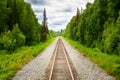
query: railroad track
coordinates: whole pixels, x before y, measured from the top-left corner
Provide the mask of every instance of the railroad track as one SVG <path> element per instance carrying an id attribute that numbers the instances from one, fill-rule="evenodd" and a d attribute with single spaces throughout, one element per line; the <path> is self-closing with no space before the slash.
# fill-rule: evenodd
<path id="1" fill-rule="evenodd" d="M 72 65 L 67 52 L 61 39 L 59 38 L 57 43 L 52 57 L 52 61 L 51 62 L 48 70 L 46 71 L 47 75 L 47 79 L 45 80 L 75 80 L 75 74 L 76 76 L 75 71 L 74 69 L 73 71 L 73 65 Z"/>

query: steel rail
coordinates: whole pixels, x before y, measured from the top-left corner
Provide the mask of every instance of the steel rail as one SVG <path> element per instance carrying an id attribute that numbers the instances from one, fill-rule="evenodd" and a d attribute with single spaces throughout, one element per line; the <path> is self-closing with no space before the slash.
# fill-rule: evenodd
<path id="1" fill-rule="evenodd" d="M 54 53 L 55 53 L 53 61 L 51 70 L 49 78 L 49 80 L 52 80 L 52 76 L 55 63 L 56 55 L 57 54 L 58 42 L 57 42 Z M 58 40 L 59 40 L 59 39 L 58 38 Z"/>
<path id="2" fill-rule="evenodd" d="M 49 76 L 49 80 L 52 80 L 53 70 L 55 65 L 56 55 L 57 55 L 57 50 L 58 50 L 58 43 L 60 40 L 59 38 L 55 48 L 56 47 L 54 52 L 54 58 L 53 58 L 52 68 L 51 68 L 51 71 Z M 62 42 L 62 45 L 63 47 L 62 47 L 63 48 L 64 54 L 65 55 L 65 58 L 67 62 L 68 68 L 69 68 L 69 70 L 72 80 L 74 80 L 74 76 L 73 75 L 71 67 L 70 67 L 70 64 L 67 57 L 67 53 L 64 45 L 63 42 Z M 62 41 L 62 40 L 61 40 Z"/>
<path id="3" fill-rule="evenodd" d="M 70 66 L 70 64 L 68 60 L 67 54 L 64 44 L 63 45 L 63 49 L 64 53 L 67 63 L 70 73 L 72 80 L 74 80 L 74 76 L 72 70 Z M 62 41 L 62 43 L 63 43 L 63 42 Z"/>

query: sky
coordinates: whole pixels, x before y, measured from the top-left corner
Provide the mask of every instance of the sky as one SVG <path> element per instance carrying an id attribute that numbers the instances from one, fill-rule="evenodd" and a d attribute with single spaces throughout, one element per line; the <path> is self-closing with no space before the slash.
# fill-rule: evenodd
<path id="1" fill-rule="evenodd" d="M 24 0 L 31 4 L 32 7 L 34 12 L 35 12 L 36 18 L 38 19 L 39 23 L 42 23 L 43 17 L 43 11 L 45 7 L 47 16 L 48 21 L 47 19 L 48 25 L 48 27 L 51 31 L 51 29 L 55 31 L 60 31 L 61 29 L 65 29 L 67 25 L 70 21 L 73 16 L 76 15 L 77 8 L 79 8 L 80 12 L 81 10 L 81 6 L 83 10 L 84 8 L 85 10 L 87 2 L 93 3 L 95 1 L 93 0 Z"/>

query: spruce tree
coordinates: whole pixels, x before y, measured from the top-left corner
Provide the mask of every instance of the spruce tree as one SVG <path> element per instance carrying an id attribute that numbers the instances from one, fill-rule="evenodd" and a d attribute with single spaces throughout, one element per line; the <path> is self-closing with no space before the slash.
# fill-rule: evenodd
<path id="1" fill-rule="evenodd" d="M 42 32 L 41 30 L 42 34 L 41 32 L 42 40 L 42 41 L 46 41 L 47 39 L 48 34 L 49 32 L 47 24 L 47 18 L 46 13 L 46 9 L 44 8 L 43 16 L 42 27 Z"/>

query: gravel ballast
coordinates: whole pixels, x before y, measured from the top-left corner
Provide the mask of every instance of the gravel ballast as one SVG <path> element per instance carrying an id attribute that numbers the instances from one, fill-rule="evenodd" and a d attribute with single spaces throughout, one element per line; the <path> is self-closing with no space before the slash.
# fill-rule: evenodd
<path id="1" fill-rule="evenodd" d="M 76 71 L 78 75 L 77 76 L 77 80 L 114 80 L 114 78 L 109 75 L 103 70 L 97 66 L 97 65 L 87 58 L 81 54 L 76 50 L 69 45 L 64 39 L 63 42 L 70 58 Z M 50 62 L 52 55 L 54 51 L 54 49 L 56 45 L 58 39 L 56 40 L 49 46 L 39 55 L 34 59 L 23 67 L 20 71 L 17 72 L 13 78 L 13 80 L 41 80 L 45 79 L 45 73 Z"/>
<path id="2" fill-rule="evenodd" d="M 14 77 L 13 76 L 13 80 L 42 80 L 44 78 L 45 72 L 46 70 L 52 55 L 57 41 L 56 39 L 51 45 L 46 48 L 46 50 L 45 50 L 39 55 L 29 63 L 25 65 L 22 69 L 23 70 L 18 71 Z"/>

